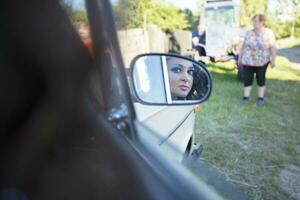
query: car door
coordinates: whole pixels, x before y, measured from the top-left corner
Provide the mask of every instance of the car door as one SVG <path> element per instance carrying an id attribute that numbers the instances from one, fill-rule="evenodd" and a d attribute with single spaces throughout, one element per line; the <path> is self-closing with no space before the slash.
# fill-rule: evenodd
<path id="1" fill-rule="evenodd" d="M 86 42 L 81 29 L 83 24 L 89 24 L 90 40 L 92 40 L 94 49 L 91 53 L 95 62 L 95 68 L 92 74 L 93 78 L 91 84 L 90 98 L 95 109 L 100 112 L 105 114 L 112 124 L 130 139 L 135 139 L 142 140 L 146 137 L 144 131 L 136 132 L 135 130 L 139 123 L 150 127 L 151 131 L 146 134 L 154 134 L 157 139 L 154 144 L 161 148 L 161 151 L 175 159 L 181 161 L 186 150 L 188 144 L 192 137 L 193 132 L 194 118 L 193 105 L 171 107 L 169 106 L 148 106 L 135 102 L 134 105 L 128 100 L 132 99 L 125 73 L 122 68 L 123 64 L 121 54 L 118 50 L 118 39 L 116 35 L 114 26 L 110 26 L 112 17 L 110 13 L 100 12 L 96 5 L 91 5 L 87 4 L 86 8 L 83 0 L 81 4 L 83 10 L 82 15 L 85 15 L 80 23 L 75 15 L 70 15 L 72 21 L 82 38 L 83 42 Z M 105 47 L 101 49 L 97 49 L 98 44 Z M 135 121 L 136 116 L 138 119 L 134 126 L 131 122 Z M 103 66 L 108 66 L 102 69 L 96 65 Z"/>
<path id="2" fill-rule="evenodd" d="M 159 106 L 151 105 L 135 101 L 134 104 L 134 108 L 136 112 L 137 120 L 147 126 L 151 129 L 161 138 L 156 141 L 156 145 L 164 149 L 166 145 L 170 144 L 174 146 L 178 149 L 178 153 L 177 160 L 182 160 L 183 156 L 185 152 L 191 149 L 191 145 L 193 142 L 193 134 L 195 114 L 193 105 L 167 106 Z M 120 44 L 122 53 L 126 54 L 130 54 L 143 53 L 138 51 L 138 48 L 134 48 L 134 46 L 144 46 L 138 37 L 133 41 L 129 45 L 123 29 L 119 29 L 116 25 L 117 31 L 122 32 L 123 37 L 118 37 Z M 154 68 L 153 73 L 157 74 L 156 80 L 152 80 L 156 88 L 162 87 L 161 83 L 157 81 L 159 76 L 160 71 Z M 152 94 L 146 94 L 151 98 L 157 97 L 164 98 L 162 93 L 154 93 Z M 116 11 L 117 10 L 119 1 L 111 1 Z M 115 20 L 115 24 L 120 24 L 121 22 Z M 130 49 L 134 49 L 136 51 L 131 52 Z M 128 48 L 124 45 L 127 44 Z M 130 74 L 128 71 L 128 75 Z M 131 88 L 133 87 L 131 84 Z M 133 91 L 132 94 L 134 96 Z"/>
<path id="3" fill-rule="evenodd" d="M 142 163 L 145 162 L 149 165 L 148 167 L 155 172 L 154 174 L 146 175 L 150 172 L 144 171 L 147 178 L 146 183 L 152 184 L 154 190 L 160 188 L 164 191 L 157 191 L 158 196 L 154 198 L 163 199 L 193 199 L 198 198 L 211 199 L 219 199 L 220 197 L 200 180 L 195 177 L 182 165 L 178 163 L 173 163 L 173 158 L 178 159 L 178 149 L 171 145 L 165 145 L 163 149 L 157 146 L 159 140 L 161 144 L 161 137 L 144 123 L 136 119 L 136 112 L 133 106 L 132 95 L 130 92 L 124 69 L 120 51 L 118 46 L 116 32 L 113 26 L 109 26 L 112 22 L 113 18 L 110 11 L 110 7 L 107 1 L 93 0 L 95 1 L 86 1 L 88 14 L 91 26 L 92 38 L 94 42 L 94 50 L 92 54 L 95 60 L 95 64 L 104 69 L 95 71 L 94 78 L 91 89 L 92 99 L 97 100 L 93 103 L 97 108 L 96 110 L 104 111 L 106 116 L 119 132 L 115 134 L 123 133 L 119 136 L 125 135 L 129 142 L 143 160 Z M 163 182 L 162 184 L 155 181 L 156 173 L 158 173 Z M 172 194 L 165 193 L 166 189 L 164 184 L 167 184 Z M 103 48 L 104 52 L 97 52 L 97 46 Z M 95 84 L 100 86 L 99 90 L 95 90 Z M 186 117 L 192 116 L 190 110 Z M 197 189 L 201 184 L 201 193 Z M 186 107 L 192 107 L 192 104 Z M 180 180 L 176 181 L 178 177 Z M 104 92 L 100 92 L 102 89 Z"/>
<path id="4" fill-rule="evenodd" d="M 138 121 L 146 125 L 158 135 L 158 139 L 156 143 L 164 152 L 168 152 L 168 147 L 165 146 L 173 145 L 178 153 L 174 159 L 180 161 L 184 158 L 184 153 L 189 151 L 191 146 L 193 142 L 194 124 L 195 116 L 194 105 L 182 106 L 164 106 L 144 105 L 140 103 L 136 103 L 134 104 Z"/>

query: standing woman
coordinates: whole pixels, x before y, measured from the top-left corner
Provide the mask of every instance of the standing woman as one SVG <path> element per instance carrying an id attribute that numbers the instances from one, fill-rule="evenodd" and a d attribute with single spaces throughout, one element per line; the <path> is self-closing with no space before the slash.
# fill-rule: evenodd
<path id="1" fill-rule="evenodd" d="M 256 101 L 256 105 L 262 105 L 266 102 L 264 101 L 265 85 L 265 76 L 268 64 L 270 64 L 273 69 L 275 66 L 276 48 L 276 44 L 274 35 L 271 29 L 265 28 L 266 17 L 262 14 L 256 14 L 252 19 L 253 29 L 246 33 L 242 49 L 239 57 L 238 64 L 244 66 L 244 97 L 240 100 L 241 104 L 247 104 L 249 96 L 250 96 L 253 82 L 254 74 L 256 74 L 256 78 L 258 87 L 258 98 Z"/>

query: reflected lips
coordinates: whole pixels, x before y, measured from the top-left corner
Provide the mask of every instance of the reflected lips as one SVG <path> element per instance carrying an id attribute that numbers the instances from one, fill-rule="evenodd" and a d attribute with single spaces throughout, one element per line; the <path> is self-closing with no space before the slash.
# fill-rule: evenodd
<path id="1" fill-rule="evenodd" d="M 183 91 L 188 91 L 189 90 L 189 86 L 184 85 L 180 85 L 179 88 Z"/>

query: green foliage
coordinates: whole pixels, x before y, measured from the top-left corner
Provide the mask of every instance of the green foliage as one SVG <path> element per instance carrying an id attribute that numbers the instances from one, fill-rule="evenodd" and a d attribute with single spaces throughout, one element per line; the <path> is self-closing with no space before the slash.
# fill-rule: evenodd
<path id="1" fill-rule="evenodd" d="M 169 30 L 172 32 L 176 29 L 185 29 L 189 27 L 188 23 L 186 19 L 186 14 L 179 11 L 178 8 L 171 6 L 162 6 L 157 4 L 152 7 L 151 12 L 149 12 L 148 23 L 152 23 L 155 24 L 163 30 Z"/>
<path id="2" fill-rule="evenodd" d="M 87 14 L 86 11 L 73 11 L 71 15 L 71 19 L 73 23 L 74 23 L 76 27 L 81 24 L 83 23 L 88 24 Z"/>
<path id="3" fill-rule="evenodd" d="M 289 22 L 282 22 L 278 21 L 275 17 L 269 17 L 267 22 L 266 26 L 272 29 L 277 40 L 278 39 L 279 39 L 291 36 L 290 35 L 291 29 L 291 25 L 293 25 Z"/>
<path id="4" fill-rule="evenodd" d="M 274 17 L 269 17 L 269 19 L 267 23 L 267 27 L 270 27 L 274 32 L 276 39 L 280 39 L 288 37 L 292 36 L 291 35 L 292 25 L 292 21 L 283 21 L 283 22 L 276 19 L 276 16 L 272 16 Z M 295 21 L 295 29 L 294 36 L 296 37 L 300 37 L 300 17 L 299 15 Z"/>
<path id="5" fill-rule="evenodd" d="M 248 26 L 251 24 L 251 20 L 252 18 L 255 14 L 266 13 L 267 1 L 268 0 L 243 0 L 241 4 L 240 22 L 240 25 L 243 26 Z"/>
<path id="6" fill-rule="evenodd" d="M 300 16 L 298 16 L 297 20 L 296 18 L 295 27 L 295 35 L 296 37 L 300 37 Z"/>
<path id="7" fill-rule="evenodd" d="M 86 11 L 84 10 L 75 10 L 71 1 L 65 0 L 60 0 L 60 3 L 63 8 L 67 13 L 71 20 L 73 24 L 77 27 L 82 23 L 88 24 L 88 20 Z"/>
<path id="8" fill-rule="evenodd" d="M 269 14 L 268 18 L 272 20 L 269 22 L 269 26 L 273 29 L 276 37 L 278 39 L 279 39 L 292 36 L 292 31 L 294 34 L 294 36 L 299 37 L 300 35 L 300 18 L 299 20 L 300 14 L 300 0 L 292 0 L 288 1 L 284 0 L 273 0 L 278 6 L 273 10 Z M 285 18 L 284 22 L 282 18 L 279 18 L 283 15 L 282 14 L 289 15 L 290 19 L 286 20 Z M 295 20 L 295 25 L 293 30 L 293 28 L 293 20 Z"/>
<path id="9" fill-rule="evenodd" d="M 181 11 L 186 14 L 186 19 L 189 25 L 190 26 L 186 29 L 192 31 L 194 30 L 197 30 L 199 22 L 199 15 L 192 14 L 194 13 L 191 10 L 187 9 L 183 10 L 185 11 Z"/>
<path id="10" fill-rule="evenodd" d="M 141 27 L 143 26 L 144 18 L 144 16 L 147 12 L 150 6 L 150 0 L 120 0 L 115 4 L 113 8 L 114 11 L 116 24 L 118 28 L 123 29 L 127 29 Z"/>
<path id="11" fill-rule="evenodd" d="M 113 7 L 115 18 L 116 24 L 119 29 L 142 28 L 145 23 L 149 24 L 150 23 L 156 24 L 159 27 L 164 30 L 168 30 L 172 31 L 176 29 L 186 29 L 189 27 L 188 22 L 186 18 L 186 14 L 179 11 L 179 9 L 175 7 L 171 6 L 167 6 L 163 4 L 156 3 L 150 0 L 119 0 Z"/>
<path id="12" fill-rule="evenodd" d="M 300 37 L 300 20 L 299 11 L 296 10 L 300 3 L 300 0 L 284 1 L 286 0 L 277 0 L 278 8 L 277 8 L 272 12 L 274 13 L 267 13 L 267 27 L 271 28 L 274 32 L 276 39 L 279 39 L 291 36 L 292 26 L 292 21 L 280 21 L 279 15 L 285 12 L 284 8 L 287 8 L 292 5 L 294 14 L 291 11 L 290 15 L 296 18 L 295 25 L 295 30 L 294 34 L 296 37 Z M 265 0 L 243 0 L 241 4 L 241 8 L 240 23 L 241 26 L 250 26 L 251 24 L 251 19 L 255 14 L 262 13 L 266 14 L 267 2 L 269 1 Z"/>

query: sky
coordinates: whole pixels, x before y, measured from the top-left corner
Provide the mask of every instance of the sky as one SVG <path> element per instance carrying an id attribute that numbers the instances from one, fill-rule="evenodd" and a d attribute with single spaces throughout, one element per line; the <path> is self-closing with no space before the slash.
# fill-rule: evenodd
<path id="1" fill-rule="evenodd" d="M 187 8 L 191 10 L 197 10 L 197 4 L 198 0 L 164 0 L 167 2 L 177 7 L 182 9 Z M 66 2 L 72 2 L 73 6 L 78 9 L 84 7 L 84 0 L 63 0 Z M 114 3 L 118 0 L 110 0 L 111 3 Z M 158 2 L 161 0 L 157 0 Z"/>
<path id="2" fill-rule="evenodd" d="M 164 0 L 167 2 L 173 5 L 182 9 L 188 8 L 189 9 L 193 11 L 197 11 L 195 10 L 199 9 L 198 0 Z"/>
<path id="3" fill-rule="evenodd" d="M 195 13 L 198 13 L 199 11 L 199 1 L 201 0 L 153 0 L 158 2 L 163 1 L 164 1 L 181 9 L 183 9 L 187 8 L 191 10 Z M 84 0 L 63 0 L 66 2 L 72 2 L 73 6 L 78 9 L 84 7 Z M 268 10 L 271 11 L 277 9 L 278 9 L 278 0 L 268 0 Z M 280 8 L 282 11 L 282 17 L 286 18 L 287 20 L 289 16 L 290 18 L 290 13 L 292 9 L 291 4 L 290 5 L 290 6 L 284 8 Z M 118 0 L 108 0 L 112 3 L 116 2 Z M 287 0 L 287 2 L 290 2 L 292 0 Z M 233 0 L 236 1 L 241 1 L 239 0 Z"/>

